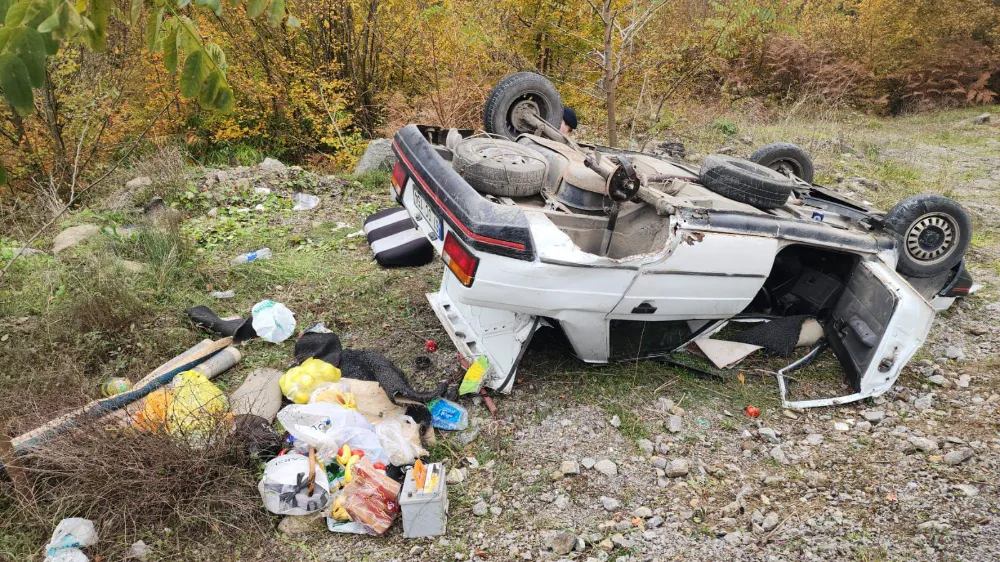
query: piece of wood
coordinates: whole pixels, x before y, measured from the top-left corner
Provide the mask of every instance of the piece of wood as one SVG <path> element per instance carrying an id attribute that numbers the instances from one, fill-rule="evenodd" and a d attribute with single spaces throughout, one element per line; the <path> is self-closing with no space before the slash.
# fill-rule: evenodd
<path id="1" fill-rule="evenodd" d="M 167 383 L 177 374 L 196 366 L 227 347 L 232 343 L 232 338 L 228 337 L 215 341 L 207 340 L 200 343 L 179 356 L 163 364 L 140 381 L 140 385 L 130 390 L 112 397 L 96 400 L 58 417 L 35 429 L 14 438 L 12 444 L 16 455 L 24 454 L 30 447 L 35 446 L 54 436 L 64 432 L 70 428 L 98 418 L 110 412 L 118 410 L 139 399 Z"/>

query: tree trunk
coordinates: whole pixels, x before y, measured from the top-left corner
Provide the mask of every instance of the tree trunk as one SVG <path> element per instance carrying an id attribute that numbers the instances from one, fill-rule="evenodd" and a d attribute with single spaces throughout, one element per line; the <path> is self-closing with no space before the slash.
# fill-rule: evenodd
<path id="1" fill-rule="evenodd" d="M 51 82 L 47 72 L 42 96 L 43 115 L 52 143 L 52 167 L 51 174 L 57 186 L 58 195 L 65 199 L 69 197 L 71 187 L 70 180 L 72 173 L 72 166 L 68 158 L 62 135 L 62 127 L 58 120 L 58 104 Z"/>
<path id="2" fill-rule="evenodd" d="M 611 0 L 605 0 L 603 5 L 602 18 L 605 26 L 604 39 L 604 88 L 606 99 L 608 138 L 609 147 L 615 147 L 617 143 L 615 108 L 616 87 L 617 78 L 614 66 L 614 55 L 612 37 L 614 16 L 611 12 Z"/>

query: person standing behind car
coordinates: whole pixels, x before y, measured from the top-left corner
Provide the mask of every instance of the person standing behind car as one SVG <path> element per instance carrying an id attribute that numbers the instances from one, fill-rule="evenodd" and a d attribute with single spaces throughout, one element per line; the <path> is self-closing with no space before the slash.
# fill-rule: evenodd
<path id="1" fill-rule="evenodd" d="M 560 132 L 564 135 L 568 136 L 576 130 L 578 125 L 577 117 L 575 111 L 571 108 L 567 106 L 564 106 L 562 122 L 560 128 Z"/>

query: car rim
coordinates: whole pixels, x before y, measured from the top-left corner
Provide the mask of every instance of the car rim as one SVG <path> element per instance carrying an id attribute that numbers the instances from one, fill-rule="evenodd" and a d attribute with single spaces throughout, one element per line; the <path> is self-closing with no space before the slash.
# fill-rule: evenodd
<path id="1" fill-rule="evenodd" d="M 954 249 L 960 233 L 958 226 L 951 217 L 937 213 L 929 213 L 922 216 L 913 222 L 906 235 L 905 242 L 907 252 L 913 259 L 926 264 L 931 264 L 939 262 L 949 256 Z"/>
<path id="2" fill-rule="evenodd" d="M 515 150 L 511 147 L 495 146 L 487 144 L 473 150 L 481 160 L 494 160 L 509 165 L 513 165 L 526 164 L 528 161 L 525 155 Z"/>
<path id="3" fill-rule="evenodd" d="M 510 106 L 507 118 L 507 129 L 514 137 L 531 129 L 524 124 L 522 115 L 526 113 L 531 113 L 544 120 L 544 115 L 546 114 L 547 106 L 542 98 L 532 93 L 525 93 Z M 524 126 L 523 131 L 518 125 Z"/>

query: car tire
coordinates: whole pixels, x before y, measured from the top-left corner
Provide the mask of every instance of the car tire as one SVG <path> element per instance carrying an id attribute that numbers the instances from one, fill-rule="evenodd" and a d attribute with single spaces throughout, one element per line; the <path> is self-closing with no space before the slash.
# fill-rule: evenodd
<path id="1" fill-rule="evenodd" d="M 811 158 L 805 150 L 791 143 L 773 143 L 760 148 L 750 156 L 748 160 L 783 173 L 789 173 L 811 184 L 814 179 L 815 169 Z"/>
<path id="2" fill-rule="evenodd" d="M 521 134 L 534 132 L 523 127 L 519 128 L 512 121 L 512 115 L 516 107 L 522 104 L 533 104 L 537 111 L 538 116 L 557 129 L 562 125 L 563 107 L 559 92 L 546 77 L 530 72 L 519 72 L 507 76 L 500 80 L 491 91 L 484 106 L 483 117 L 484 127 L 487 132 L 514 140 Z"/>
<path id="3" fill-rule="evenodd" d="M 760 209 L 770 209 L 783 206 L 788 200 L 794 184 L 793 180 L 770 168 L 739 158 L 714 154 L 705 158 L 700 170 L 701 183 L 708 189 L 732 200 L 750 205 Z"/>
<path id="4" fill-rule="evenodd" d="M 477 192 L 503 197 L 522 197 L 536 195 L 541 191 L 546 173 L 547 163 L 543 155 L 532 148 L 507 140 L 483 137 L 467 139 L 459 143 L 454 150 L 453 167 Z"/>
<path id="5" fill-rule="evenodd" d="M 957 201 L 939 195 L 925 194 L 908 198 L 896 204 L 886 215 L 884 220 L 886 227 L 898 237 L 900 245 L 896 270 L 906 276 L 921 278 L 931 277 L 954 268 L 963 258 L 972 239 L 971 220 L 969 214 Z"/>

